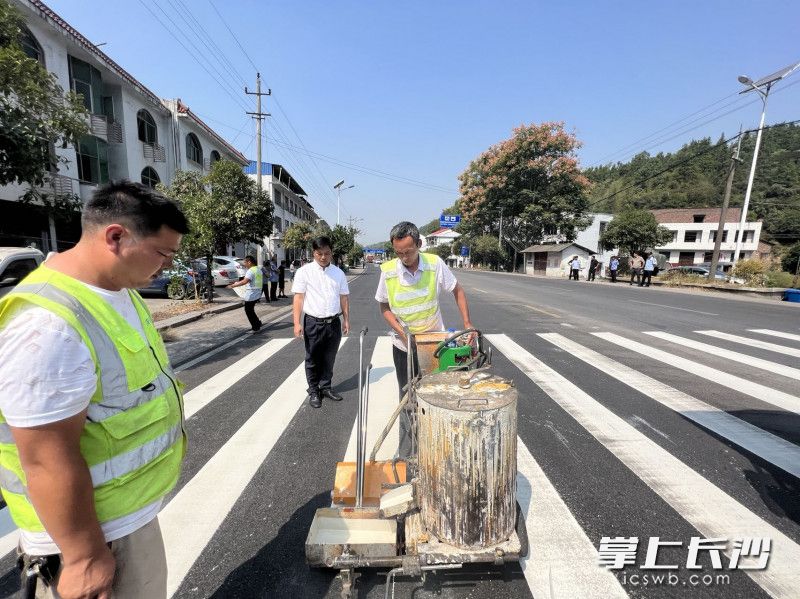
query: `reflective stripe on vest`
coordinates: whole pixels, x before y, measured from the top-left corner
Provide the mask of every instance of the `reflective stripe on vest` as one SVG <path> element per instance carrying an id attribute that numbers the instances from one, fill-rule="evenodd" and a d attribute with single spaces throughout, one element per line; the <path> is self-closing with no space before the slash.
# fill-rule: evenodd
<path id="1" fill-rule="evenodd" d="M 259 290 L 263 288 L 263 275 L 261 270 L 258 266 L 254 266 L 247 270 L 252 274 L 253 278 L 251 278 L 249 286 L 255 289 L 259 289 Z"/>
<path id="2" fill-rule="evenodd" d="M 166 495 L 177 482 L 186 445 L 181 394 L 161 340 L 141 299 L 134 291 L 129 292 L 147 339 L 122 319 L 103 298 L 77 281 L 45 267 L 39 267 L 0 302 L 0 328 L 13 314 L 11 303 L 22 303 L 48 309 L 65 319 L 79 334 L 91 353 L 99 383 L 87 409 L 87 418 L 80 441 L 81 452 L 89 468 L 95 490 L 95 507 L 100 523 L 127 515 Z M 23 530 L 40 531 L 45 530 L 27 496 L 26 479 L 10 429 L 0 412 L 0 482 L 14 522 Z"/>
<path id="3" fill-rule="evenodd" d="M 398 274 L 399 258 L 380 265 L 385 277 L 390 308 L 395 315 L 413 334 L 431 330 L 439 323 L 440 315 L 436 274 L 436 255 L 419 253 L 419 268 L 422 272 L 419 281 L 410 286 L 401 285 Z"/>

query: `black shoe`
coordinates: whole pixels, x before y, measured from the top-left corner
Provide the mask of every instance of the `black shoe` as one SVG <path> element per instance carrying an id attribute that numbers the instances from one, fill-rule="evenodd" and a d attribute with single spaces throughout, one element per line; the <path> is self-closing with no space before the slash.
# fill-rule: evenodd
<path id="1" fill-rule="evenodd" d="M 342 401 L 343 397 L 332 390 L 333 389 L 323 389 L 319 392 L 322 396 L 333 401 Z"/>
<path id="2" fill-rule="evenodd" d="M 253 328 L 252 327 L 252 332 L 258 332 L 261 330 L 262 326 L 261 322 L 257 327 Z"/>
<path id="3" fill-rule="evenodd" d="M 320 397 L 317 393 L 312 393 L 308 395 L 309 400 L 309 404 L 314 408 L 320 408 L 322 404 L 322 401 Z"/>

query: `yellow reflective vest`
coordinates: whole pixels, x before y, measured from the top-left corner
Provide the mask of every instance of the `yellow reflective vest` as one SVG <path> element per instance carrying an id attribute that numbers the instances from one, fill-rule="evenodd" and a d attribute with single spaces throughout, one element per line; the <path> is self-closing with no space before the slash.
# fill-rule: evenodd
<path id="1" fill-rule="evenodd" d="M 397 258 L 381 264 L 381 270 L 385 276 L 390 308 L 393 313 L 401 323 L 409 327 L 410 332 L 414 334 L 432 330 L 436 327 L 440 319 L 436 271 L 437 255 L 419 253 L 419 267 L 422 272 L 420 279 L 415 285 L 405 286 L 400 284 L 398 270 L 399 266 Z"/>
<path id="2" fill-rule="evenodd" d="M 101 297 L 77 280 L 42 265 L 31 273 L 0 302 L 0 330 L 18 309 L 26 305 L 35 305 L 49 310 L 64 319 L 80 336 L 88 348 L 94 361 L 98 384 L 89 405 L 87 417 L 80 440 L 80 450 L 89 468 L 94 488 L 94 500 L 98 520 L 102 523 L 130 514 L 165 496 L 177 483 L 186 446 L 181 386 L 170 366 L 165 347 L 139 294 L 128 290 L 146 334 L 146 340 Z M 0 486 L 14 522 L 24 531 L 41 532 L 44 528 L 28 496 L 26 478 L 9 425 L 0 412 Z"/>

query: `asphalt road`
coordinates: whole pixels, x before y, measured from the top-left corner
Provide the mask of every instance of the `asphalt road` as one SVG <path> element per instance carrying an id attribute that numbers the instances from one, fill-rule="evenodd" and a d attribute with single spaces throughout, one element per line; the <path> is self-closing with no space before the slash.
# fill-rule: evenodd
<path id="1" fill-rule="evenodd" d="M 656 289 L 465 271 L 455 272 L 469 296 L 473 322 L 492 342 L 495 371 L 514 380 L 518 390 L 518 499 L 526 519 L 531 550 L 528 560 L 500 567 L 473 567 L 429 575 L 425 583 L 398 577 L 394 597 L 501 598 L 660 597 L 797 597 L 800 573 L 800 308 L 777 302 L 750 301 Z M 358 330 L 369 327 L 365 350 L 373 365 L 370 415 L 392 406 L 397 392 L 386 329 L 373 298 L 379 270 L 373 267 L 351 283 L 352 332 L 339 351 L 333 384 L 346 398 L 314 410 L 304 402 L 303 348 L 283 319 L 180 372 L 187 385 L 187 425 L 191 443 L 181 480 L 160 517 L 168 552 L 171 590 L 175 597 L 339 597 L 339 582 L 332 571 L 311 569 L 304 562 L 304 542 L 316 508 L 328 506 L 336 462 L 352 455 L 351 435 L 356 417 Z M 751 537 L 771 540 L 768 566 L 762 570 L 728 569 L 734 540 Z M 637 538 L 632 564 L 616 571 L 597 566 L 601 537 Z M 718 570 L 711 551 L 700 550 L 697 569 L 686 569 L 692 537 L 728 542 Z M 357 581 L 358 598 L 383 598 L 385 571 L 367 571 Z M 642 570 L 652 537 L 682 545 L 661 546 L 656 564 L 679 566 L 674 570 Z M 11 595 L 17 584 L 11 555 L 0 560 L 0 597 Z M 446 325 L 459 326 L 454 301 L 444 297 Z M 669 574 L 676 578 L 644 584 L 643 575 Z M 371 437 L 384 426 L 375 416 L 368 422 Z"/>

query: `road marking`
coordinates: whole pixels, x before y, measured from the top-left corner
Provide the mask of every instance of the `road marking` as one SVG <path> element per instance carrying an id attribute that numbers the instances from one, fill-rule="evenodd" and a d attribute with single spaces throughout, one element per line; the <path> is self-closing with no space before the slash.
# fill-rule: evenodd
<path id="1" fill-rule="evenodd" d="M 539 336 L 576 357 L 637 391 L 696 423 L 794 476 L 800 478 L 800 447 L 778 436 L 761 429 L 728 413 L 656 380 L 638 371 L 564 337 L 553 333 L 546 333 Z"/>
<path id="2" fill-rule="evenodd" d="M 754 332 L 759 334 L 768 335 L 791 340 L 800 341 L 800 335 L 778 331 L 771 330 L 767 329 L 748 329 L 749 332 Z"/>
<path id="3" fill-rule="evenodd" d="M 653 360 L 659 361 L 723 386 L 745 394 L 788 411 L 800 414 L 800 398 L 704 365 L 695 362 L 679 356 L 631 340 L 612 333 L 591 333 L 591 334 L 648 357 Z"/>
<path id="4" fill-rule="evenodd" d="M 641 304 L 662 307 L 671 309 L 676 310 L 696 313 L 705 315 L 718 316 L 720 314 L 706 312 L 695 310 L 666 305 L 654 303 L 635 300 L 628 300 L 628 301 Z"/>
<path id="5" fill-rule="evenodd" d="M 551 312 L 531 305 L 526 304 L 525 307 L 526 307 L 537 312 L 539 312 L 552 317 L 555 318 L 561 318 L 561 314 Z"/>
<path id="6" fill-rule="evenodd" d="M 184 410 L 185 418 L 189 418 L 215 399 L 222 393 L 241 380 L 291 342 L 293 338 L 283 338 L 281 339 L 273 339 L 253 351 L 188 392 L 184 394 Z"/>
<path id="7" fill-rule="evenodd" d="M 701 330 L 696 333 L 742 344 L 752 347 L 775 352 L 790 356 L 800 357 L 800 349 L 790 347 L 782 345 L 767 342 L 752 338 L 735 335 L 714 330 Z"/>
<path id="8" fill-rule="evenodd" d="M 787 366 L 759 358 L 722 348 L 712 345 L 660 331 L 643 332 L 648 335 L 687 347 L 695 349 L 733 361 L 764 370 L 800 381 L 800 370 Z"/>
<path id="9" fill-rule="evenodd" d="M 475 290 L 482 293 L 486 294 L 490 293 L 489 292 L 479 288 L 475 287 L 474 290 Z"/>
<path id="10" fill-rule="evenodd" d="M 721 538 L 729 540 L 746 537 L 762 537 L 772 539 L 773 546 L 768 570 L 746 570 L 747 574 L 768 593 L 777 598 L 793 598 L 800 583 L 800 570 L 796 567 L 800 559 L 800 547 L 782 532 L 759 517 L 602 405 L 576 385 L 536 358 L 506 335 L 492 334 L 486 338 L 585 429 L 706 538 Z"/>
<path id="11" fill-rule="evenodd" d="M 575 328 L 573 324 L 564 322 L 563 322 L 559 324 L 561 324 L 561 326 L 569 328 Z"/>
<path id="12" fill-rule="evenodd" d="M 383 430 L 399 401 L 399 388 L 396 377 L 393 359 L 393 348 L 391 338 L 386 336 L 382 336 L 377 339 L 371 361 L 373 368 L 370 374 L 370 381 L 369 402 L 367 414 L 367 433 L 366 456 L 368 460 L 377 438 Z M 399 417 L 376 455 L 376 460 L 389 460 L 396 455 L 399 444 Z M 346 452 L 343 461 L 355 462 L 356 458 L 357 440 L 356 441 L 357 422 L 354 422 Z"/>
<path id="13" fill-rule="evenodd" d="M 305 365 L 301 363 L 247 421 L 176 495 L 161 511 L 159 518 L 167 556 L 168 570 L 168 596 L 172 596 L 178 589 L 180 584 L 255 474 L 306 399 Z M 348 338 L 342 338 L 340 349 Z"/>
<path id="14" fill-rule="evenodd" d="M 597 550 L 519 436 L 517 442 L 517 499 L 525 519 L 529 545 L 528 557 L 521 560 L 520 564 L 533 597 L 598 597 L 627 599 L 627 594 L 611 571 L 598 565 Z"/>

